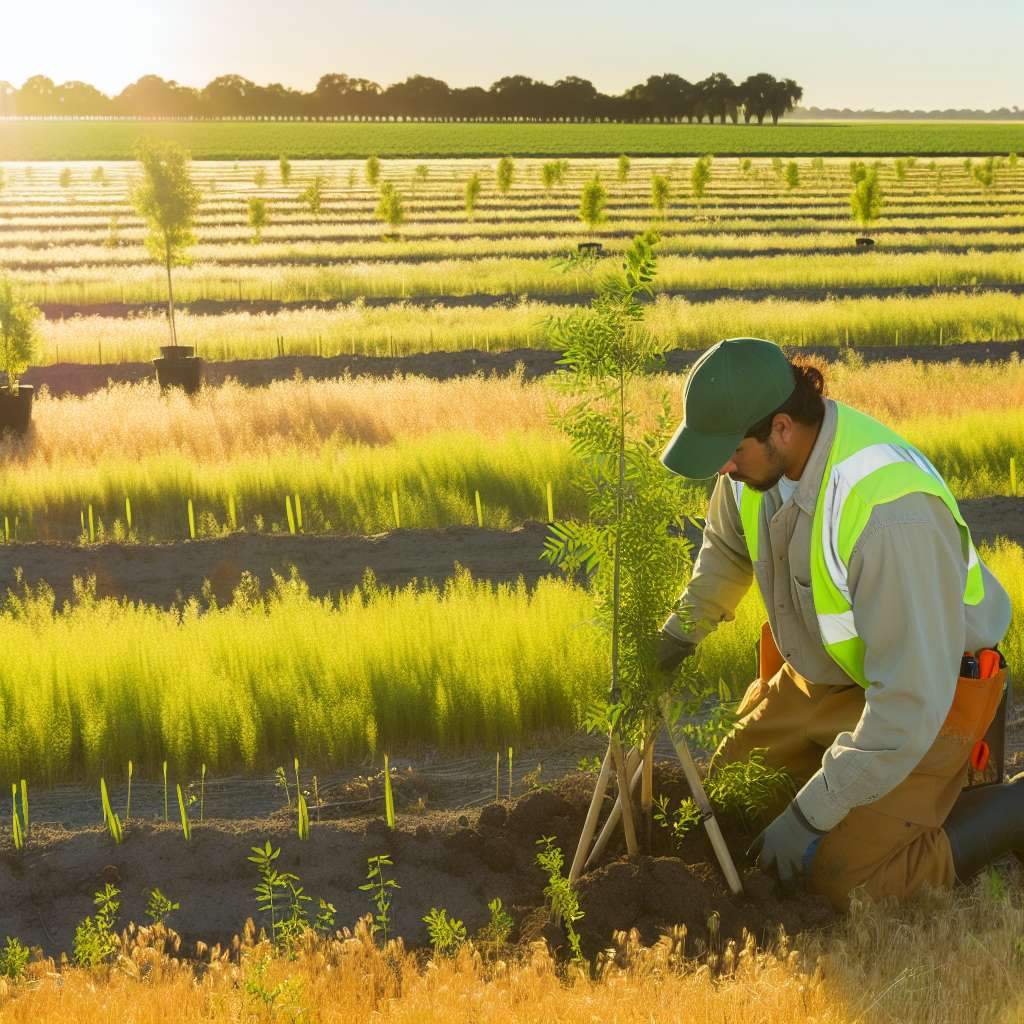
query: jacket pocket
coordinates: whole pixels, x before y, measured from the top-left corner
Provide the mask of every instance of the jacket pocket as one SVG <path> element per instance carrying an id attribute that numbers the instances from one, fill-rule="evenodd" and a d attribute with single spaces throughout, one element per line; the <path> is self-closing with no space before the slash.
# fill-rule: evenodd
<path id="1" fill-rule="evenodd" d="M 792 577 L 791 581 L 792 589 L 805 627 L 812 637 L 819 635 L 819 628 L 813 600 L 812 588 L 810 584 L 804 584 Z"/>

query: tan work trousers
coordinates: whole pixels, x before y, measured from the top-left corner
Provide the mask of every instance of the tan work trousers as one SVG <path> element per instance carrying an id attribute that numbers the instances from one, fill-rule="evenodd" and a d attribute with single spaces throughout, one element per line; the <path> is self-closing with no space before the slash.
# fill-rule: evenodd
<path id="1" fill-rule="evenodd" d="M 861 884 L 872 898 L 910 896 L 925 884 L 951 887 L 955 878 L 950 846 L 942 826 L 965 783 L 971 750 L 993 720 L 1005 679 L 1005 670 L 987 680 L 959 678 L 952 707 L 934 743 L 908 777 L 880 800 L 856 807 L 819 842 L 807 879 L 807 890 L 825 895 L 836 908 L 845 909 L 850 891 Z M 720 763 L 746 759 L 754 748 L 765 748 L 765 763 L 787 770 L 798 789 L 820 768 L 823 754 L 840 732 L 854 730 L 865 706 L 864 690 L 855 683 L 847 687 L 816 686 L 780 658 L 768 630 L 762 630 L 761 676 L 752 683 L 739 707 L 740 719 L 735 729 L 722 741 L 712 760 L 711 769 Z M 789 796 L 783 796 L 778 807 L 764 809 L 768 821 L 784 808 Z"/>

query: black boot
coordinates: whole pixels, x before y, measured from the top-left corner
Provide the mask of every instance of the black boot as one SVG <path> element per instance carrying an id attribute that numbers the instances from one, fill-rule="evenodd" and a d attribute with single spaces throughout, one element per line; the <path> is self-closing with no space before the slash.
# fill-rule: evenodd
<path id="1" fill-rule="evenodd" d="M 1024 772 L 1009 782 L 966 791 L 958 798 L 943 827 L 949 839 L 957 880 L 963 883 L 993 861 L 1012 851 L 1024 863 Z"/>

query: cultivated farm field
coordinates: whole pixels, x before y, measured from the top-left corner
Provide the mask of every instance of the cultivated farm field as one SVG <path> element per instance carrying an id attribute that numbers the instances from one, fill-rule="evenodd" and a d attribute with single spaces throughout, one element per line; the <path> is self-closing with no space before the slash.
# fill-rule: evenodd
<path id="1" fill-rule="evenodd" d="M 1024 672 L 1024 178 L 1020 126 L 610 126 L 183 124 L 154 129 L 189 142 L 201 198 L 190 265 L 173 268 L 178 339 L 206 360 L 206 385 L 194 396 L 158 389 L 150 361 L 168 341 L 165 268 L 151 262 L 129 195 L 140 169 L 126 158 L 137 124 L 0 124 L 0 273 L 41 310 L 39 356 L 22 379 L 37 388 L 29 433 L 0 438 L 0 590 L 0 782 L 13 784 L 11 826 L 0 838 L 0 931 L 43 952 L 19 968 L 20 947 L 0 945 L 0 1021 L 73 1013 L 82 1020 L 128 1019 L 138 1006 L 170 1020 L 485 1020 L 614 1019 L 642 998 L 652 1020 L 676 1019 L 680 1001 L 711 1020 L 1013 1021 L 1021 1009 L 1022 870 L 1008 863 L 951 895 L 932 894 L 895 913 L 858 901 L 845 919 L 809 896 L 783 902 L 744 854 L 755 823 L 723 790 L 715 798 L 748 894 L 731 896 L 701 830 L 676 834 L 667 815 L 653 828 L 652 856 L 628 861 L 619 836 L 578 887 L 584 969 L 549 912 L 580 832 L 605 742 L 586 727 L 608 684 L 611 660 L 584 574 L 561 573 L 541 557 L 551 524 L 587 517 L 582 461 L 556 420 L 568 412 L 554 322 L 588 305 L 640 233 L 656 239 L 657 275 L 642 317 L 667 358 L 628 389 L 639 430 L 656 430 L 662 403 L 677 424 L 685 375 L 703 349 L 724 336 L 768 337 L 823 368 L 830 396 L 882 419 L 924 452 L 949 483 L 986 563 L 1010 593 L 1015 613 L 1002 648 L 1018 680 Z M 699 649 L 689 668 L 700 700 L 685 710 L 689 741 L 703 763 L 721 731 L 713 706 L 737 702 L 756 671 L 754 646 L 765 612 L 754 591 Z M 884 202 L 874 224 L 850 219 L 851 160 L 876 167 Z M 680 484 L 678 532 L 697 545 L 711 480 Z M 656 746 L 654 793 L 676 802 L 688 792 L 664 736 Z M 1020 712 L 1010 713 L 1009 766 L 1024 768 Z M 602 208 L 581 214 L 594 180 L 604 187 Z M 605 247 L 593 261 L 565 259 L 585 242 Z M 277 894 L 274 911 L 252 897 L 260 879 Z M 716 152 L 701 188 L 693 154 Z M 536 860 L 547 835 L 566 863 Z M 294 880 L 268 883 L 274 862 Z M 181 907 L 153 903 L 156 885 Z"/>

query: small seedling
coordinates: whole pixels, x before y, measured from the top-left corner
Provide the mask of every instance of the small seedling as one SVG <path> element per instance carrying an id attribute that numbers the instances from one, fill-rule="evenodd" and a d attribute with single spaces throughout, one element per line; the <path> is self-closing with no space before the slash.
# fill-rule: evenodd
<path id="1" fill-rule="evenodd" d="M 282 765 L 275 770 L 275 785 L 279 788 L 283 789 L 286 799 L 286 806 L 290 808 L 291 804 L 289 787 L 286 772 Z"/>
<path id="2" fill-rule="evenodd" d="M 387 931 L 390 920 L 390 910 L 393 898 L 392 890 L 401 888 L 397 880 L 387 878 L 384 869 L 393 866 L 390 856 L 386 853 L 368 857 L 367 865 L 368 867 L 367 882 L 358 889 L 368 893 L 377 910 L 370 927 L 373 935 L 381 931 L 383 943 L 387 944 Z"/>
<path id="3" fill-rule="evenodd" d="M 164 924 L 171 913 L 180 909 L 180 903 L 169 899 L 157 887 L 149 891 L 147 906 L 145 913 L 154 925 Z"/>
<path id="4" fill-rule="evenodd" d="M 207 767 L 204 761 L 201 766 L 200 793 L 200 821 L 204 822 L 205 792 L 205 780 L 207 771 Z"/>
<path id="5" fill-rule="evenodd" d="M 118 898 L 120 891 L 108 882 L 103 891 L 95 894 L 94 903 L 99 908 L 95 916 L 88 916 L 77 926 L 74 939 L 74 961 L 78 966 L 91 968 L 99 966 L 110 959 L 116 951 L 117 943 L 114 926 L 120 905 Z"/>
<path id="6" fill-rule="evenodd" d="M 510 914 L 504 909 L 501 899 L 497 897 L 488 903 L 488 908 L 490 912 L 490 921 L 477 934 L 477 940 L 481 947 L 489 951 L 495 959 L 510 938 L 514 922 Z"/>
<path id="7" fill-rule="evenodd" d="M 564 858 L 562 850 L 554 845 L 554 836 L 545 836 L 535 841 L 543 849 L 535 856 L 536 863 L 547 874 L 548 882 L 544 889 L 544 895 L 549 901 L 553 917 L 562 921 L 573 956 L 574 961 L 582 960 L 579 935 L 574 926 L 585 915 L 580 906 L 578 895 L 568 879 L 562 873 Z"/>
<path id="8" fill-rule="evenodd" d="M 389 829 L 395 829 L 395 812 L 388 754 L 384 754 L 384 788 L 386 820 Z"/>
<path id="9" fill-rule="evenodd" d="M 168 767 L 167 762 L 165 759 L 162 763 L 163 785 L 164 822 L 169 822 L 168 803 Z"/>
<path id="10" fill-rule="evenodd" d="M 131 792 L 133 773 L 133 762 L 129 758 L 127 765 L 127 797 L 124 821 L 126 825 L 130 819 L 131 796 Z"/>
<path id="11" fill-rule="evenodd" d="M 0 952 L 0 977 L 4 977 L 14 981 L 20 981 L 25 977 L 30 957 L 30 949 L 14 937 L 7 937 L 4 948 Z"/>
<path id="12" fill-rule="evenodd" d="M 185 800 L 182 791 L 180 783 L 176 784 L 176 791 L 182 828 L 183 834 L 186 841 L 190 841 L 191 837 L 191 828 Z"/>
<path id="13" fill-rule="evenodd" d="M 123 827 L 121 822 L 117 815 L 112 811 L 105 781 L 101 776 L 100 782 L 101 798 L 101 803 L 104 819 L 110 833 L 115 843 L 119 845 L 123 839 Z"/>
<path id="14" fill-rule="evenodd" d="M 421 919 L 427 924 L 428 934 L 436 956 L 452 953 L 466 940 L 467 934 L 465 926 L 463 922 L 447 915 L 446 909 L 433 908 Z"/>
<path id="15" fill-rule="evenodd" d="M 300 791 L 297 797 L 297 830 L 299 839 L 304 841 L 309 839 L 310 835 L 310 823 L 308 809 L 305 797 Z"/>

